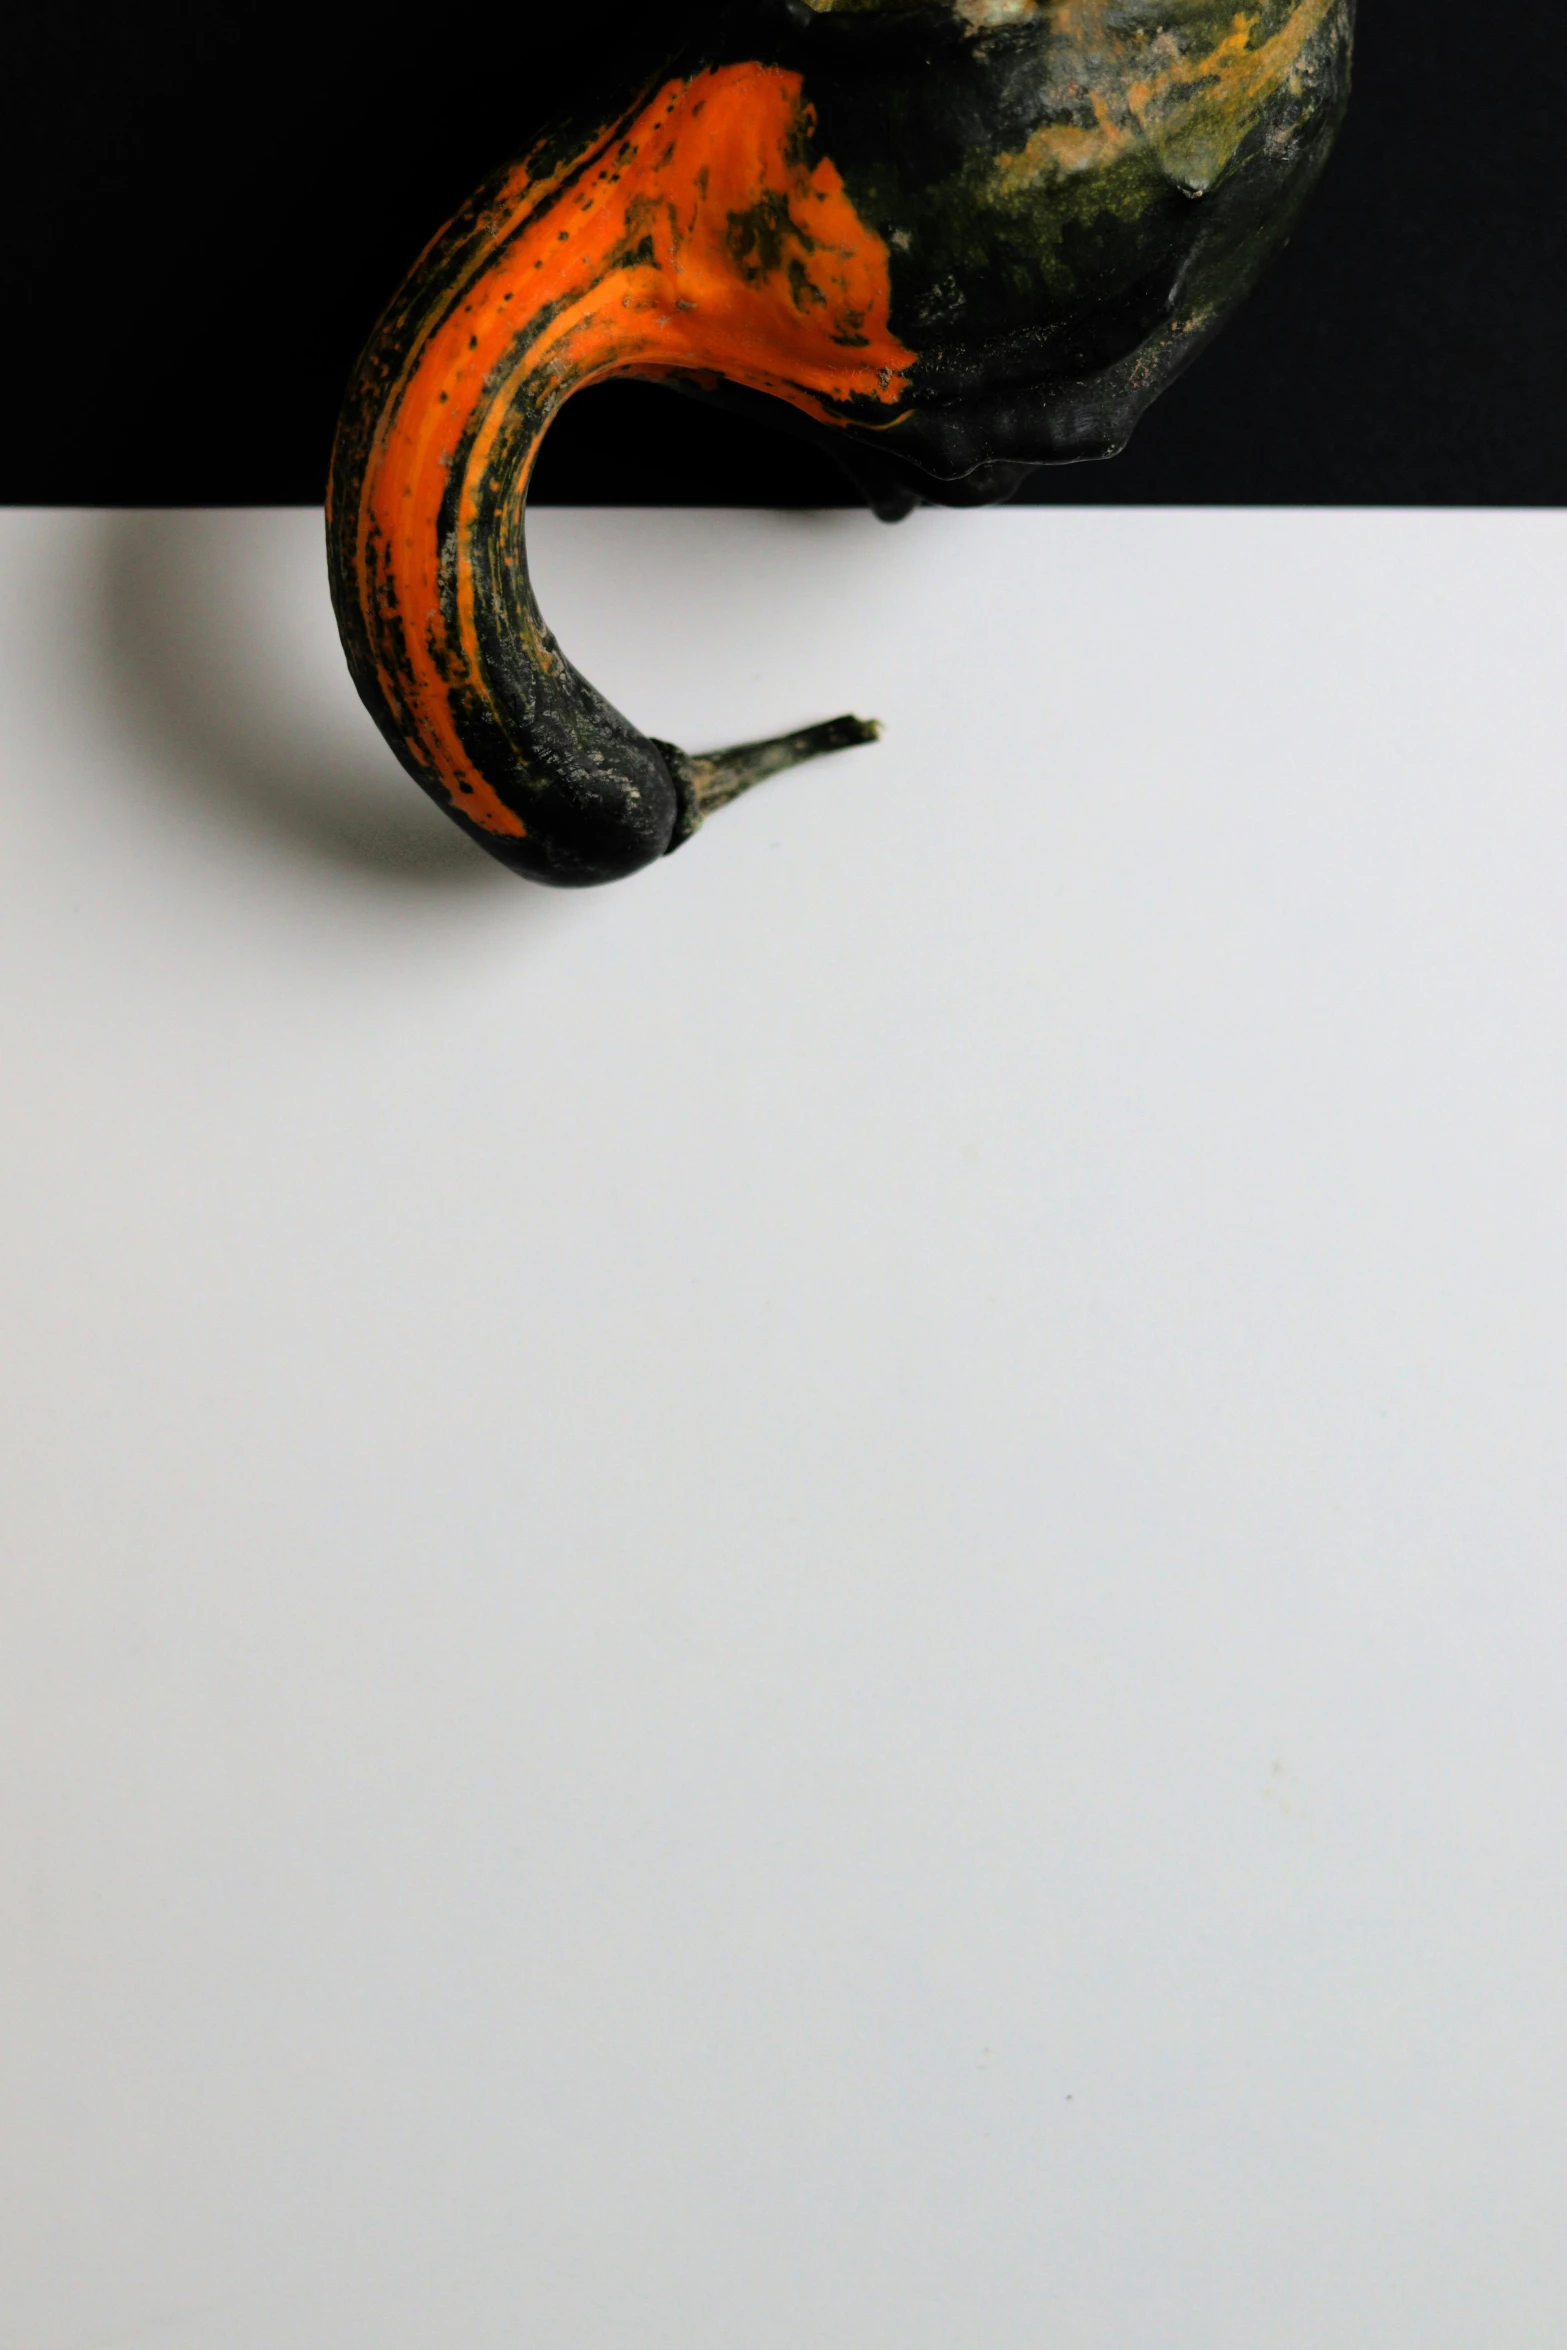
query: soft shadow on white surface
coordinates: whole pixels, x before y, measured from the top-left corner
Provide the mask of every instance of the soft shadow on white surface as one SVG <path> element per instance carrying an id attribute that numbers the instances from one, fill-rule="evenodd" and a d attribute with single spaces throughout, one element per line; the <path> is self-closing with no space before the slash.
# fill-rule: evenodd
<path id="1" fill-rule="evenodd" d="M 438 859 L 467 853 L 387 762 L 395 809 L 436 829 L 411 887 L 383 845 L 380 755 L 341 672 L 312 516 L 0 515 L 0 2350 L 1545 2350 L 1567 2342 L 1567 1868 L 1567 1443 L 1567 798 L 1560 790 L 1567 516 L 1028 512 L 874 525 L 556 511 L 539 517 L 542 604 L 573 656 L 647 730 L 707 742 L 856 706 L 886 719 L 886 741 L 753 794 L 678 858 L 613 891 L 476 893 Z M 110 676 L 96 655 L 106 541 L 119 568 Z"/>
<path id="2" fill-rule="evenodd" d="M 134 511 L 106 519 L 102 615 L 104 665 L 133 734 L 169 790 L 283 847 L 387 881 L 451 893 L 518 886 L 461 834 L 402 772 L 357 699 L 331 625 L 322 535 L 294 510 Z"/>

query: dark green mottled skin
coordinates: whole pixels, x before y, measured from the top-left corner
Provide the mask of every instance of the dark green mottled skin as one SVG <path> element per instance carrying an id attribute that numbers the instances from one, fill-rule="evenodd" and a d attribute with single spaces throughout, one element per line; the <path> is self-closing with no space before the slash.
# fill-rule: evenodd
<path id="1" fill-rule="evenodd" d="M 1287 235 L 1328 154 L 1348 99 L 1353 0 L 1330 0 L 1308 11 L 1285 0 L 1259 0 L 1239 18 L 1232 0 L 1084 0 L 977 27 L 944 0 L 828 11 L 785 0 L 770 11 L 777 54 L 803 71 L 821 131 L 860 212 L 889 242 L 895 331 L 919 353 L 910 415 L 890 432 L 848 430 L 854 449 L 834 448 L 888 519 L 922 499 L 969 505 L 1011 495 L 1035 465 L 1111 456 L 1124 446 L 1140 415 L 1230 315 Z M 1281 42 L 1291 68 L 1269 88 L 1246 62 Z M 1030 175 L 1005 166 L 1036 141 L 1045 149 L 1044 167 Z M 1247 50 L 1235 54 L 1237 23 L 1248 27 Z M 1071 167 L 1050 167 L 1052 141 Z M 732 403 L 762 413 L 753 395 Z"/>

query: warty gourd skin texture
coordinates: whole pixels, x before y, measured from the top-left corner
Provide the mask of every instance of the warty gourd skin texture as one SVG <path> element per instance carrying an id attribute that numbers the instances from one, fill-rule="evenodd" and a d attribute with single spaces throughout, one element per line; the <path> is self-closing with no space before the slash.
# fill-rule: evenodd
<path id="1" fill-rule="evenodd" d="M 645 737 L 571 666 L 543 621 L 529 585 L 523 533 L 528 480 L 545 429 L 570 394 L 616 374 L 656 380 L 786 426 L 831 449 L 880 516 L 894 521 L 922 500 L 965 506 L 1007 498 L 1037 465 L 1107 457 L 1228 316 L 1285 237 L 1326 157 L 1348 97 L 1352 0 L 896 0 L 747 0 L 705 18 L 656 69 L 584 104 L 520 159 L 498 168 L 421 255 L 372 334 L 346 393 L 332 464 L 327 533 L 334 604 L 356 685 L 402 764 L 477 842 L 518 873 L 568 887 L 628 876 L 687 840 L 708 813 L 767 774 L 878 731 L 853 717 L 722 753 L 695 755 Z"/>

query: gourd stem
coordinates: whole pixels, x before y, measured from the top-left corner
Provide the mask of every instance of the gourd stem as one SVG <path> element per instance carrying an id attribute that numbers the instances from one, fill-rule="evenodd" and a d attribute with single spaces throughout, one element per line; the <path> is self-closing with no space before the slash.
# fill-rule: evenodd
<path id="1" fill-rule="evenodd" d="M 826 754 L 880 739 L 881 723 L 846 714 L 793 732 L 707 754 L 691 754 L 661 742 L 657 746 L 690 798 L 694 828 L 705 816 L 735 799 L 756 784 L 788 768 Z"/>

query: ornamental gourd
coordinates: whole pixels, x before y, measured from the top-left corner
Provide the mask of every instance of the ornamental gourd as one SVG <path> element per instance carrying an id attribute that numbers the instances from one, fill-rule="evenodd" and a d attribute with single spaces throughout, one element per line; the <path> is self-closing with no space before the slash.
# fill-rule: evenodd
<path id="1" fill-rule="evenodd" d="M 684 842 L 712 809 L 777 769 L 877 732 L 854 718 L 704 757 L 644 737 L 570 665 L 544 624 L 529 586 L 524 539 L 526 487 L 544 430 L 571 393 L 616 374 L 653 378 L 780 422 L 832 448 L 880 516 L 895 520 L 923 499 L 963 506 L 1007 497 L 1037 465 L 1108 455 L 1228 315 L 1285 235 L 1326 156 L 1348 96 L 1351 0 L 934 0 L 748 0 L 710 23 L 656 74 L 495 173 L 426 249 L 375 329 L 346 395 L 332 465 L 327 527 L 334 602 L 356 685 L 401 762 L 475 840 L 516 871 L 561 885 L 627 876 Z"/>

